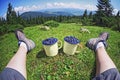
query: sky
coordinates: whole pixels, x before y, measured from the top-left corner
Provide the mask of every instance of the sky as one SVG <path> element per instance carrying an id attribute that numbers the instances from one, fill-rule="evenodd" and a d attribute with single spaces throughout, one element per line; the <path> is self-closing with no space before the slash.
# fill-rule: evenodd
<path id="1" fill-rule="evenodd" d="M 97 9 L 97 7 L 96 6 L 98 2 L 96 1 L 98 0 L 0 0 L 0 16 L 5 17 L 6 15 L 7 10 L 8 6 L 8 3 L 11 3 L 14 8 L 14 9 L 17 13 L 18 10 L 20 14 L 21 13 L 28 11 L 39 11 L 43 9 L 59 8 L 73 8 L 85 10 L 86 9 L 92 11 L 98 10 Z M 118 11 L 119 9 L 120 11 L 120 0 L 111 0 L 111 3 L 114 9 L 114 10 L 115 15 Z"/>

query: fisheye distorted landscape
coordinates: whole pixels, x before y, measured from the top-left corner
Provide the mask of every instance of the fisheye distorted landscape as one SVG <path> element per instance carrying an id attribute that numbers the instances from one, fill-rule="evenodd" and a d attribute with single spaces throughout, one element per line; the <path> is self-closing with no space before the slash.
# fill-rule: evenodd
<path id="1" fill-rule="evenodd" d="M 27 80 L 90 80 L 94 78 L 95 76 L 96 69 L 96 65 L 95 60 L 96 60 L 94 51 L 92 51 L 86 47 L 86 43 L 90 38 L 94 38 L 98 37 L 99 33 L 103 32 L 107 32 L 110 34 L 109 38 L 107 42 L 108 46 L 106 50 L 118 69 L 119 72 L 120 70 L 120 59 L 119 61 L 120 53 L 120 4 L 119 6 L 120 0 L 10 0 L 4 1 L 6 0 L 0 0 L 0 55 L 0 73 L 4 69 L 12 57 L 14 56 L 18 49 L 18 41 L 14 33 L 15 30 L 18 29 L 22 30 L 25 33 L 26 37 L 34 41 L 36 45 L 34 49 L 29 52 L 28 51 L 26 64 L 27 74 Z M 67 41 L 66 35 L 69 38 L 74 37 L 77 42 L 71 41 L 71 44 L 74 44 L 79 43 L 75 54 L 73 55 L 69 55 L 65 54 L 64 49 L 65 40 Z M 44 45 L 42 44 L 47 44 L 49 45 L 56 42 L 58 41 L 58 47 L 62 47 L 58 50 L 58 54 L 55 56 L 48 56 L 45 51 L 44 49 Z M 49 43 L 47 42 L 41 42 L 46 39 L 48 38 L 52 39 L 55 38 L 55 41 Z"/>

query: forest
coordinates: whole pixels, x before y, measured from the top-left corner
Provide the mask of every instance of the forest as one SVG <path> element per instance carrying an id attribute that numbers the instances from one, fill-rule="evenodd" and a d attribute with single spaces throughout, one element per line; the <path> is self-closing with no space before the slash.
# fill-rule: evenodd
<path id="1" fill-rule="evenodd" d="M 26 19 L 22 18 L 20 14 L 18 13 L 20 12 L 16 12 L 13 7 L 11 3 L 8 4 L 6 15 L 7 13 L 6 18 L 0 17 L 0 35 L 2 35 L 6 33 L 12 32 L 16 29 L 25 29 L 23 28 L 28 27 L 34 25 L 39 25 L 44 24 L 42 25 L 46 24 L 47 21 L 52 21 L 54 24 L 54 22 L 65 23 L 73 23 L 80 24 L 84 26 L 92 26 L 90 25 L 94 26 L 97 25 L 95 26 L 106 27 L 113 29 L 111 30 L 119 31 L 120 33 L 120 9 L 115 16 L 115 14 L 113 14 L 113 9 L 115 8 L 111 5 L 110 0 L 98 0 L 98 4 L 95 6 L 98 8 L 97 11 L 96 10 L 94 14 L 92 11 L 88 13 L 87 8 L 84 12 L 83 15 L 77 16 L 61 16 L 63 15 L 55 16 L 38 16 L 34 18 L 31 17 L 33 16 L 28 16 L 30 17 Z"/>

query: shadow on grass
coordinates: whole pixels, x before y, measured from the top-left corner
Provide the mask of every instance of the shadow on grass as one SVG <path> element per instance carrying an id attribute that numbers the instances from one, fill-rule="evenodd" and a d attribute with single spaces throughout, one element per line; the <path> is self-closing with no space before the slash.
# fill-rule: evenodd
<path id="1" fill-rule="evenodd" d="M 63 53 L 63 47 L 60 49 L 59 50 L 58 55 L 63 55 L 64 51 Z"/>
<path id="2" fill-rule="evenodd" d="M 36 58 L 46 58 L 47 56 L 44 49 L 41 50 L 37 53 Z"/>
<path id="3" fill-rule="evenodd" d="M 92 80 L 96 75 L 96 61 L 94 61 L 94 63 L 92 71 L 90 76 L 90 80 Z"/>
<path id="4" fill-rule="evenodd" d="M 46 54 L 44 49 L 41 50 L 37 53 L 36 58 L 44 58 L 48 57 Z M 62 48 L 59 50 L 57 55 L 63 55 L 63 48 Z"/>

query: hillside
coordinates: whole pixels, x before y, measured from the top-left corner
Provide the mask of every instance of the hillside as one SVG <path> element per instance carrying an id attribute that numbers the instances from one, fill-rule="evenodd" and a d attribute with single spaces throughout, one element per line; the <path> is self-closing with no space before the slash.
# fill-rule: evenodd
<path id="1" fill-rule="evenodd" d="M 110 33 L 110 37 L 108 41 L 109 48 L 108 46 L 107 51 L 108 52 L 110 56 L 113 60 L 118 68 L 119 72 L 120 70 L 120 59 L 119 61 L 120 53 L 120 33 L 118 32 L 113 31 L 107 28 L 103 28 L 96 26 L 85 26 L 91 33 L 80 33 L 80 28 L 84 26 L 77 24 L 71 23 L 67 24 L 63 23 L 65 24 L 60 24 L 59 27 L 55 28 L 50 28 L 50 30 L 46 31 L 40 29 L 41 25 L 28 27 L 24 29 L 24 34 L 25 32 L 26 36 L 33 40 L 36 44 L 36 46 L 27 56 L 27 68 L 28 80 L 70 80 L 91 80 L 95 75 L 95 57 L 92 51 L 85 47 L 85 44 L 87 40 L 93 37 L 97 37 L 100 32 L 106 31 Z M 80 40 L 81 42 L 79 43 L 83 46 L 80 48 L 78 46 L 78 50 L 81 52 L 74 54 L 76 55 L 70 56 L 64 54 L 62 49 L 60 50 L 59 51 L 58 55 L 54 57 L 48 57 L 46 56 L 44 51 L 43 50 L 42 42 L 41 41 L 49 37 L 54 37 L 62 41 L 64 45 L 64 37 L 69 35 L 74 36 Z M 2 71 L 8 62 L 18 49 L 17 40 L 15 37 L 16 36 L 12 33 L 8 33 L 10 34 L 6 34 L 0 37 L 0 71 Z"/>
<path id="2" fill-rule="evenodd" d="M 40 18 L 41 16 L 45 17 L 58 16 L 73 16 L 73 14 L 66 12 L 48 12 L 50 11 L 43 12 L 39 12 L 29 11 L 31 12 L 26 12 L 20 15 L 23 19 L 29 19 L 31 16 L 31 18 L 35 18 L 39 16 Z"/>
<path id="3" fill-rule="evenodd" d="M 61 9 L 57 8 L 55 9 L 45 9 L 38 11 L 33 11 L 25 12 L 21 14 L 21 17 L 25 19 L 29 19 L 30 17 L 33 18 L 40 16 L 46 17 L 55 16 L 61 16 L 59 15 L 64 16 L 78 16 L 83 15 L 84 11 L 84 10 L 77 9 L 71 8 L 59 8 Z M 88 15 L 89 13 L 91 11 L 88 11 Z M 93 13 L 94 13 L 94 12 L 93 11 Z"/>

